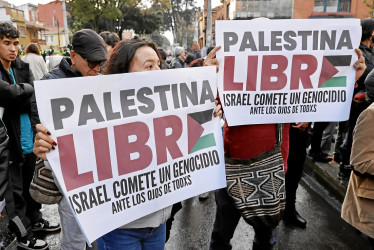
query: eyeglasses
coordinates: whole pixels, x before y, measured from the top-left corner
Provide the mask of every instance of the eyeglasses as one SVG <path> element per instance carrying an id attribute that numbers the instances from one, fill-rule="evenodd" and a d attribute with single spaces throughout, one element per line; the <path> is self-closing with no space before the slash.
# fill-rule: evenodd
<path id="1" fill-rule="evenodd" d="M 98 65 L 100 65 L 100 67 L 101 67 L 105 66 L 106 62 L 106 60 L 104 61 L 97 61 L 91 62 L 93 61 L 87 61 L 89 60 L 85 59 L 88 63 L 88 67 L 90 68 L 94 68 Z"/>
<path id="2" fill-rule="evenodd" d="M 106 60 L 100 61 L 90 61 L 85 58 L 79 54 L 78 55 L 86 61 L 87 61 L 88 65 L 88 67 L 92 69 L 93 68 L 95 68 L 99 63 L 100 67 L 101 67 L 105 66 L 106 62 Z"/>

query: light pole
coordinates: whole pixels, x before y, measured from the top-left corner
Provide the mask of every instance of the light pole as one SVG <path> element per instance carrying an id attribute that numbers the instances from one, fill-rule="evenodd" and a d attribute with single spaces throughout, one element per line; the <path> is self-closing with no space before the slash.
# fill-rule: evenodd
<path id="1" fill-rule="evenodd" d="M 69 44 L 68 27 L 66 11 L 66 7 L 65 0 L 62 0 L 62 6 L 64 27 L 64 35 L 65 39 L 64 37 L 65 43 L 64 41 L 64 46 L 67 46 Z"/>
<path id="2" fill-rule="evenodd" d="M 211 46 L 212 26 L 212 15 L 211 0 L 207 0 L 207 19 L 206 36 L 206 46 L 207 48 Z"/>

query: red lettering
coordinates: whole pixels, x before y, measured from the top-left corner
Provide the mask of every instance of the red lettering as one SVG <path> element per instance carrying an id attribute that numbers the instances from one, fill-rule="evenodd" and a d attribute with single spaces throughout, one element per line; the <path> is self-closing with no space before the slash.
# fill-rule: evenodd
<path id="1" fill-rule="evenodd" d="M 167 162 L 167 149 L 174 160 L 175 159 L 183 156 L 183 155 L 178 146 L 177 142 L 181 136 L 182 132 L 182 123 L 181 119 L 177 116 L 167 116 L 163 117 L 154 119 L 154 129 L 155 143 L 157 155 L 157 165 Z M 171 127 L 172 131 L 170 135 L 166 135 L 166 129 Z"/>
<path id="2" fill-rule="evenodd" d="M 294 55 L 293 57 L 291 75 L 291 79 L 290 88 L 291 90 L 295 89 L 299 89 L 299 86 L 300 80 L 305 90 L 306 89 L 311 89 L 313 88 L 310 76 L 315 73 L 316 70 L 318 65 L 317 59 L 312 55 Z M 303 70 L 301 68 L 303 64 L 307 64 L 307 68 Z"/>
<path id="3" fill-rule="evenodd" d="M 98 180 L 100 181 L 112 178 L 112 169 L 110 157 L 108 136 L 107 129 L 108 128 L 101 128 L 103 129 L 99 129 L 93 130 L 93 137 L 95 153 L 97 168 Z"/>
<path id="4" fill-rule="evenodd" d="M 57 138 L 60 161 L 61 169 L 63 177 L 67 191 L 70 191 L 77 188 L 90 184 L 94 182 L 92 171 L 80 174 L 78 173 L 78 169 L 75 149 L 73 136 L 73 134 L 62 136 Z"/>
<path id="5" fill-rule="evenodd" d="M 234 80 L 235 59 L 235 56 L 225 56 L 224 61 L 225 59 L 224 68 L 224 91 L 237 90 L 243 90 L 243 83 L 237 82 L 233 82 Z"/>
<path id="6" fill-rule="evenodd" d="M 284 72 L 286 69 L 288 65 L 288 61 L 286 57 L 285 56 L 277 55 L 267 55 L 263 56 L 262 66 L 261 85 L 261 89 L 262 91 L 271 90 L 278 90 L 282 89 L 286 86 L 287 82 L 287 77 L 285 73 Z M 271 81 L 271 77 L 276 77 L 277 79 L 275 82 Z M 276 65 L 279 66 L 275 69 L 272 69 L 272 65 Z"/>
<path id="7" fill-rule="evenodd" d="M 141 122 L 132 123 L 114 126 L 114 130 L 116 149 L 118 169 L 119 175 L 123 175 L 144 169 L 149 166 L 152 161 L 152 151 L 148 145 L 146 145 L 150 135 L 148 127 L 145 123 Z M 131 153 L 139 153 L 139 158 L 131 160 Z M 136 136 L 136 140 L 133 142 L 129 142 L 129 136 L 132 135 Z"/>
<path id="8" fill-rule="evenodd" d="M 248 62 L 247 73 L 247 77 L 246 90 L 249 91 L 256 91 L 257 72 L 258 68 L 258 56 L 248 56 Z"/>

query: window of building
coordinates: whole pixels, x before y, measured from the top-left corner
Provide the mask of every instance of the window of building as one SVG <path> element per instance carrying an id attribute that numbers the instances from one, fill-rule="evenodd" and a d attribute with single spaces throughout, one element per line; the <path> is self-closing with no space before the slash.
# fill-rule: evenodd
<path id="1" fill-rule="evenodd" d="M 259 17 L 278 18 L 292 18 L 292 8 L 293 0 L 237 0 L 237 2 L 234 14 L 234 19 L 250 19 Z"/>
<path id="2" fill-rule="evenodd" d="M 20 33 L 20 36 L 25 37 L 26 37 L 26 32 L 25 27 L 21 26 L 19 26 L 18 29 Z"/>
<path id="3" fill-rule="evenodd" d="M 36 14 L 36 12 L 34 11 L 31 12 L 32 18 L 31 22 L 32 21 L 37 21 Z"/>
<path id="4" fill-rule="evenodd" d="M 55 40 L 54 35 L 45 35 L 46 44 L 47 43 L 55 43 Z"/>
<path id="5" fill-rule="evenodd" d="M 317 12 L 350 12 L 350 10 L 351 0 L 315 0 L 314 11 Z"/>

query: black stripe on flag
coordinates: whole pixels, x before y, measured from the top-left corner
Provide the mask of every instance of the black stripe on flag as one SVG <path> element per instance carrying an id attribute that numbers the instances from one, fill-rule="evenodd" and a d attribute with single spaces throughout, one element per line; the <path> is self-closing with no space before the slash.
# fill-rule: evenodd
<path id="1" fill-rule="evenodd" d="M 332 65 L 337 67 L 338 66 L 350 66 L 351 61 L 352 57 L 352 55 L 343 55 L 339 56 L 325 56 L 325 57 Z"/>
<path id="2" fill-rule="evenodd" d="M 212 117 L 213 109 L 208 109 L 210 110 L 202 111 L 203 112 L 190 113 L 189 116 L 190 116 L 196 121 L 200 124 L 203 124 L 207 122 L 212 120 Z"/>

